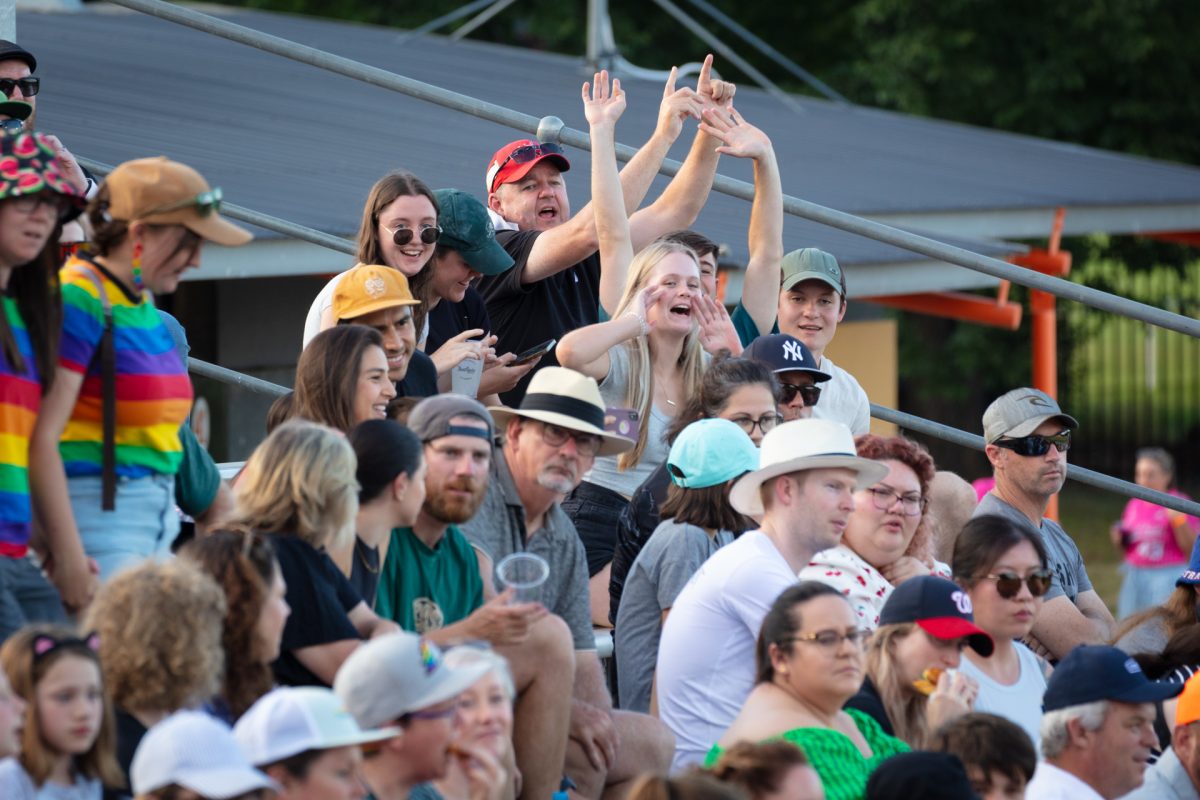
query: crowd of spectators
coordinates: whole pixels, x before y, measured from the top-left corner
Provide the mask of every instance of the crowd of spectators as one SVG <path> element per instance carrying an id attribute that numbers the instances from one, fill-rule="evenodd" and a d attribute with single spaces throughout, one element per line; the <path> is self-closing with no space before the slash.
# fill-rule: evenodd
<path id="1" fill-rule="evenodd" d="M 981 498 L 911 438 L 870 434 L 867 393 L 827 352 L 847 309 L 847 277 L 833 254 L 812 248 L 783 253 L 782 187 L 770 138 L 734 108 L 735 88 L 704 63 L 694 90 L 670 75 L 650 139 L 618 170 L 615 129 L 627 106 L 619 81 L 600 71 L 581 91 L 592 147 L 590 200 L 572 215 L 564 177 L 572 165 L 559 145 L 521 139 L 498 149 L 486 165 L 484 197 L 391 171 L 366 192 L 355 264 L 335 275 L 312 302 L 299 343 L 293 390 L 271 408 L 265 435 L 230 486 L 191 433 L 186 333 L 154 304 L 200 263 L 204 244 L 245 245 L 251 234 L 221 217 L 222 192 L 189 166 L 158 156 L 127 161 L 97 182 L 54 136 L 35 130 L 36 58 L 16 43 L 0 43 L 0 186 L 0 798 L 27 800 L 328 800 L 638 798 L 642 800 L 928 798 L 1200 798 L 1199 522 L 1134 499 L 1111 534 L 1127 561 L 1118 624 L 1091 584 L 1079 546 L 1046 511 L 1066 479 L 1067 454 L 1080 424 L 1043 391 L 1019 387 L 993 400 L 981 417 L 994 486 Z M 731 313 L 717 290 L 717 244 L 692 229 L 723 156 L 752 161 L 755 183 L 743 290 Z M 686 161 L 658 198 L 644 205 L 654 175 L 691 120 L 697 122 Z M 1170 454 L 1153 448 L 1138 453 L 1137 482 L 1177 494 Z"/>

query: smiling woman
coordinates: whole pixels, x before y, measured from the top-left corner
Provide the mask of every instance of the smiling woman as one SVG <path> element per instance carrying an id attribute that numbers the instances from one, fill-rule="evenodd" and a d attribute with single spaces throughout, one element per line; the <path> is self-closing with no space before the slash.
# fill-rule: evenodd
<path id="1" fill-rule="evenodd" d="M 29 444 L 44 392 L 55 375 L 55 353 L 58 335 L 60 299 L 53 276 L 58 266 L 56 232 L 64 219 L 79 212 L 84 200 L 65 179 L 48 140 L 39 134 L 23 134 L 16 136 L 0 135 L 0 160 L 5 166 L 5 175 L 0 175 L 0 439 L 8 443 L 0 452 L 0 463 L 4 500 L 0 507 L 0 582 L 21 583 L 40 589 L 18 600 L 18 614 L 6 616 L 0 627 L 0 641 L 12 634 L 24 619 L 65 620 L 58 598 L 39 570 L 25 558 L 33 526 L 28 471 Z"/>
<path id="2" fill-rule="evenodd" d="M 388 377 L 388 362 L 383 347 L 383 337 L 373 328 L 353 324 L 340 326 L 321 332 L 303 351 L 297 366 L 291 416 L 325 424 L 347 433 L 357 424 L 370 419 L 385 419 L 388 401 L 396 396 L 396 389 Z"/>
<path id="3" fill-rule="evenodd" d="M 181 524 L 174 507 L 174 478 L 183 456 L 178 432 L 191 408 L 192 390 L 187 371 L 154 306 L 152 296 L 174 291 L 184 271 L 199 266 L 203 242 L 232 246 L 248 243 L 252 235 L 219 216 L 222 194 L 191 167 L 160 157 L 125 162 L 112 171 L 89 205 L 94 252 L 74 255 L 60 271 L 63 300 L 62 333 L 57 372 L 36 424 L 31 459 L 35 507 L 41 523 L 59 549 L 50 574 L 68 606 L 85 606 L 97 582 L 83 554 L 99 563 L 100 579 L 149 556 L 166 556 Z"/>

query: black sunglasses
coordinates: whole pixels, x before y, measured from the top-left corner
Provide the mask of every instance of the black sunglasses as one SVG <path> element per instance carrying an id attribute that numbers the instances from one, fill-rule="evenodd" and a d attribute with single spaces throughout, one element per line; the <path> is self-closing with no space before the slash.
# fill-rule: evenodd
<path id="1" fill-rule="evenodd" d="M 1011 450 L 1021 456 L 1027 457 L 1044 456 L 1049 450 L 1051 445 L 1055 446 L 1059 452 L 1065 453 L 1070 449 L 1072 432 L 1068 430 L 1051 436 L 1033 435 L 1020 438 L 1002 439 L 992 442 L 996 446 Z"/>
<path id="2" fill-rule="evenodd" d="M 381 225 L 392 237 L 394 243 L 398 246 L 408 245 L 413 240 L 415 233 L 413 229 L 405 227 L 399 227 L 394 230 Z M 440 226 L 421 226 L 419 233 L 419 240 L 425 244 L 434 244 L 439 240 L 442 230 Z"/>
<path id="3" fill-rule="evenodd" d="M 1040 569 L 1034 571 L 1024 578 L 1012 572 L 1004 572 L 997 574 L 990 574 L 983 577 L 989 580 L 995 580 L 998 594 L 1005 599 L 1013 599 L 1019 594 L 1022 583 L 1026 584 L 1032 597 L 1040 597 L 1046 594 L 1051 587 L 1052 575 L 1048 569 Z"/>
<path id="4" fill-rule="evenodd" d="M 0 78 L 0 92 L 10 99 L 13 99 L 12 95 L 14 88 L 19 87 L 24 97 L 31 97 L 37 95 L 40 88 L 40 78 L 31 76 L 18 79 L 4 78 Z"/>
<path id="5" fill-rule="evenodd" d="M 805 407 L 813 407 L 818 403 L 821 393 L 821 387 L 814 385 L 807 385 L 799 386 L 785 383 L 781 383 L 781 401 L 783 405 L 789 405 L 799 393 Z"/>

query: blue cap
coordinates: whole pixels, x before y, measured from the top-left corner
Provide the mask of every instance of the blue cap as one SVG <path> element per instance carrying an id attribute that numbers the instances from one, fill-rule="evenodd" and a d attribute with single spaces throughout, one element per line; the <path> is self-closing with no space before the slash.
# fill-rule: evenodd
<path id="1" fill-rule="evenodd" d="M 742 353 L 742 357 L 759 362 L 766 366 L 774 373 L 798 371 L 810 373 L 813 377 L 815 384 L 831 380 L 831 375 L 819 369 L 812 354 L 803 342 L 789 334 L 772 334 L 757 337 Z"/>
<path id="2" fill-rule="evenodd" d="M 733 422 L 717 418 L 699 420 L 690 424 L 681 431 L 672 446 L 667 461 L 667 470 L 676 486 L 692 489 L 716 486 L 759 468 L 759 451 L 747 434 Z"/>
<path id="3" fill-rule="evenodd" d="M 1175 697 L 1183 690 L 1183 684 L 1175 682 L 1152 682 L 1145 675 L 1136 661 L 1121 649 L 1107 645 L 1080 645 L 1075 648 L 1058 664 L 1050 678 L 1044 695 L 1043 710 L 1047 712 L 1104 700 L 1132 703 L 1151 703 Z"/>
<path id="4" fill-rule="evenodd" d="M 1187 567 L 1176 582 L 1176 586 L 1187 586 L 1200 584 L 1200 538 L 1198 538 L 1193 546 L 1189 562 Z"/>

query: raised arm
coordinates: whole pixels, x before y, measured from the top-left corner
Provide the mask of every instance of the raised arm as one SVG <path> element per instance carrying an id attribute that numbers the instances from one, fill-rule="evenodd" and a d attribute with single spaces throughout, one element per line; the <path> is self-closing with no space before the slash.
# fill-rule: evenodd
<path id="1" fill-rule="evenodd" d="M 708 198 L 719 159 L 717 148 L 721 141 L 699 129 L 683 165 L 657 200 L 649 206 L 634 213 L 630 221 L 635 252 L 663 234 L 689 227 L 694 223 Z M 712 58 L 711 54 L 706 57 L 700 73 L 695 94 L 704 107 L 730 108 L 736 89 L 732 83 L 711 79 Z"/>
<path id="2" fill-rule="evenodd" d="M 642 203 L 668 151 L 681 133 L 684 120 L 690 117 L 699 119 L 704 104 L 695 91 L 689 88 L 675 88 L 677 70 L 673 68 L 665 86 L 655 130 L 650 138 L 620 172 L 621 193 L 627 215 L 632 214 Z M 540 280 L 575 265 L 596 251 L 599 245 L 593 205 L 589 202 L 567 221 L 539 235 L 531 250 L 522 279 L 525 284 Z M 610 311 L 616 306 L 604 306 Z"/>
<path id="3" fill-rule="evenodd" d="M 615 310 L 623 293 L 629 264 L 633 256 L 629 226 L 615 156 L 615 125 L 626 107 L 625 96 L 618 79 L 610 81 L 606 70 L 595 74 L 593 86 L 585 83 L 582 88 L 585 115 L 589 123 L 592 148 L 592 204 L 601 263 L 600 299 L 605 308 Z"/>
<path id="4" fill-rule="evenodd" d="M 625 313 L 611 320 L 579 328 L 566 334 L 559 342 L 556 348 L 557 357 L 561 365 L 583 373 L 600 382 L 607 376 L 610 367 L 609 350 L 624 341 L 649 332 L 652 326 L 647 320 L 647 313 L 662 294 L 662 288 L 647 285 L 639 294 Z"/>
<path id="5" fill-rule="evenodd" d="M 750 158 L 754 160 L 755 194 L 751 210 L 749 233 L 749 257 L 744 276 L 741 303 L 761 333 L 772 329 L 777 313 L 781 263 L 783 256 L 783 207 L 781 182 L 778 165 L 771 141 L 763 131 L 745 121 L 735 109 L 724 110 L 714 108 L 705 110 L 701 129 L 722 142 L 717 152 L 740 158 Z"/>

